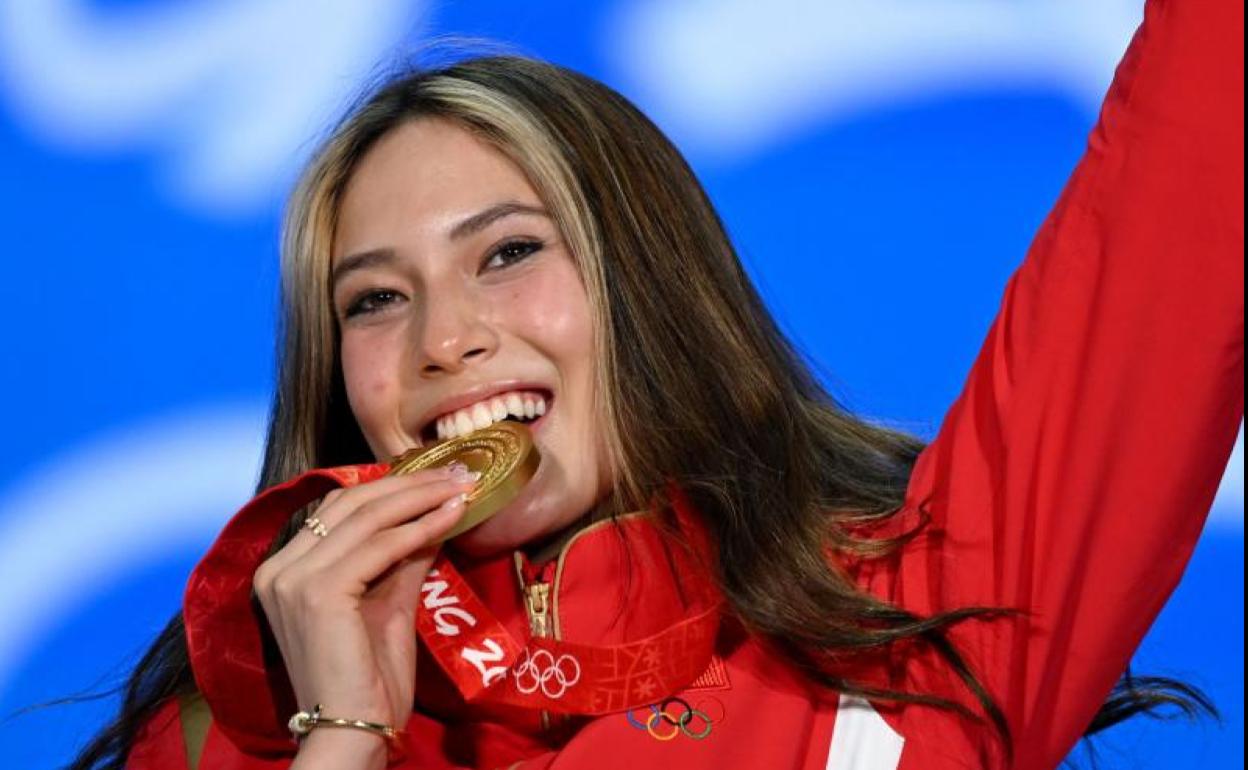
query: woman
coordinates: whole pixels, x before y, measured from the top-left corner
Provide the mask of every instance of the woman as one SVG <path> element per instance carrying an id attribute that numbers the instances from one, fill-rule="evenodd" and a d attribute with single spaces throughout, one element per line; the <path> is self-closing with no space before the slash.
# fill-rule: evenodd
<path id="1" fill-rule="evenodd" d="M 110 755 L 130 768 L 264 768 L 661 767 L 878 768 L 1055 767 L 1081 735 L 1148 704 L 1138 691 L 1105 701 L 1188 560 L 1242 417 L 1242 5 L 1224 0 L 1151 1 L 1081 164 L 1017 274 L 966 385 L 932 445 L 858 421 L 835 406 L 778 331 L 743 273 L 713 209 L 679 154 L 629 103 L 596 82 L 551 66 L 514 58 L 481 59 L 393 81 L 356 108 L 313 161 L 293 199 L 284 256 L 285 350 L 260 496 L 234 519 L 192 577 L 183 610 L 139 666 L 120 718 L 79 761 Z M 438 549 L 475 481 L 461 469 L 385 477 L 392 455 L 509 416 L 530 422 L 543 462 L 520 496 L 497 516 Z"/>

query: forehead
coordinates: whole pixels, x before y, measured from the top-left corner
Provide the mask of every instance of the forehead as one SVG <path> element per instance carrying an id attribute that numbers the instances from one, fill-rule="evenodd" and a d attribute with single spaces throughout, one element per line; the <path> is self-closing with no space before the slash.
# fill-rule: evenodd
<path id="1" fill-rule="evenodd" d="M 541 200 L 521 169 L 500 151 L 453 122 L 437 118 L 423 118 L 400 125 L 386 134 L 364 155 L 350 177 L 339 205 L 333 252 L 335 257 L 360 249 L 389 247 L 406 238 L 445 235 L 451 225 L 474 213 L 504 200 L 540 206 Z"/>

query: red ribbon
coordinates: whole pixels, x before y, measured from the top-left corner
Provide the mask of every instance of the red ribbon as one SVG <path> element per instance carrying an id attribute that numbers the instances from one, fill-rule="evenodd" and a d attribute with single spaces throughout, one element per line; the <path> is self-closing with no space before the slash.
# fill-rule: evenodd
<path id="1" fill-rule="evenodd" d="M 422 588 L 422 604 L 416 620 L 416 633 L 466 701 L 501 703 L 568 714 L 605 714 L 643 706 L 683 689 L 705 670 L 713 653 L 721 603 L 706 575 L 683 575 L 695 604 L 691 616 L 645 639 L 614 645 L 600 646 L 543 638 L 515 639 L 479 598 L 449 560 L 440 553 Z M 293 747 L 285 720 L 298 709 L 280 658 L 265 660 L 263 613 L 252 600 L 252 578 L 280 528 L 287 523 L 295 511 L 333 489 L 368 482 L 386 475 L 386 465 L 361 465 L 311 471 L 260 494 L 234 516 L 190 576 L 183 606 L 188 648 L 198 688 L 210 706 L 216 724 L 243 751 L 263 755 L 289 754 Z M 699 530 L 679 489 L 672 486 L 677 522 L 685 533 L 696 537 Z"/>
<path id="2" fill-rule="evenodd" d="M 419 636 L 467 702 L 501 703 L 570 714 L 605 714 L 643 706 L 683 688 L 699 676 L 709 664 L 718 628 L 718 602 L 701 602 L 695 614 L 645 639 L 617 645 L 599 646 L 535 637 L 522 644 L 513 638 L 445 558 L 440 556 L 424 585 L 423 611 L 416 615 Z"/>

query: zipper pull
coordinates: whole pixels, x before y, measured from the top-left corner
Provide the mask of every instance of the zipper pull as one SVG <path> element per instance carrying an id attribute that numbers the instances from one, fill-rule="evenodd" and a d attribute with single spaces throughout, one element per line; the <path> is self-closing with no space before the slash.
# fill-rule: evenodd
<path id="1" fill-rule="evenodd" d="M 536 637 L 549 637 L 549 603 L 550 583 L 534 583 L 525 587 L 527 609 L 529 616 L 531 633 Z"/>

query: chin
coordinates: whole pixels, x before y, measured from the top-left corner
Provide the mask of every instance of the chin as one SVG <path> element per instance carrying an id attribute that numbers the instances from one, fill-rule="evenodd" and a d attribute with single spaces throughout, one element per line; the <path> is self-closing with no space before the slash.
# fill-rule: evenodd
<path id="1" fill-rule="evenodd" d="M 549 522 L 552 501 L 544 499 L 549 493 L 543 494 L 544 481 L 540 466 L 538 473 L 523 489 L 517 497 L 483 523 L 451 540 L 448 544 L 456 550 L 470 557 L 481 558 L 515 550 L 560 527 Z"/>
<path id="2" fill-rule="evenodd" d="M 552 461 L 550 454 L 540 464 L 533 478 L 523 487 L 518 496 L 488 520 L 448 542 L 448 546 L 455 551 L 474 559 L 486 558 L 520 549 L 527 545 L 540 542 L 565 529 L 589 512 L 594 506 L 594 497 L 582 500 L 576 489 L 569 489 L 561 465 Z"/>
<path id="3" fill-rule="evenodd" d="M 487 521 L 449 541 L 447 545 L 456 551 L 473 558 L 484 558 L 515 550 L 539 535 L 535 533 L 526 533 L 524 527 L 518 527 L 510 520 L 511 512 L 505 508 Z"/>
<path id="4" fill-rule="evenodd" d="M 539 542 L 564 529 L 577 518 L 574 512 L 563 513 L 549 503 L 523 494 L 488 520 L 448 542 L 449 547 L 475 560 L 513 551 L 532 543 Z"/>

